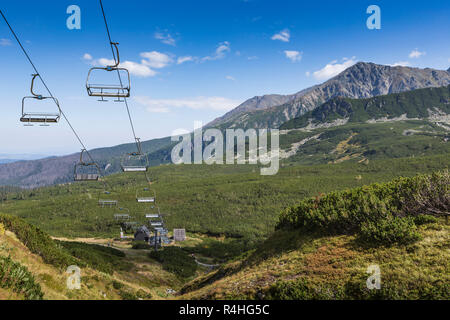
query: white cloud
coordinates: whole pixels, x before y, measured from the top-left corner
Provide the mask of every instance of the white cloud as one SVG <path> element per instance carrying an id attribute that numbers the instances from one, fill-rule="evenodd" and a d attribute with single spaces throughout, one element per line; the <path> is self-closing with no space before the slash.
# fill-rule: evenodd
<path id="1" fill-rule="evenodd" d="M 205 57 L 201 60 L 206 61 L 210 61 L 222 59 L 226 56 L 227 53 L 231 51 L 230 44 L 228 41 L 223 41 L 225 42 L 220 43 L 217 48 L 214 55 Z"/>
<path id="2" fill-rule="evenodd" d="M 85 53 L 83 57 L 84 60 L 89 61 L 93 60 L 92 54 L 91 56 L 89 53 Z"/>
<path id="3" fill-rule="evenodd" d="M 139 77 L 152 77 L 156 75 L 158 73 L 145 65 L 130 61 L 126 61 L 122 63 L 121 62 L 120 66 L 125 68 L 132 74 Z"/>
<path id="4" fill-rule="evenodd" d="M 342 63 L 338 63 L 338 61 L 337 60 L 333 61 L 328 64 L 323 68 L 313 73 L 314 77 L 318 80 L 327 80 L 339 74 L 356 63 L 355 56 L 350 59 L 344 58 Z"/>
<path id="5" fill-rule="evenodd" d="M 158 74 L 154 69 L 160 69 L 166 67 L 172 63 L 173 59 L 169 55 L 161 53 L 154 51 L 150 52 L 144 52 L 139 55 L 143 58 L 140 63 L 131 61 L 124 61 L 120 63 L 120 67 L 125 68 L 133 75 L 139 77 L 152 77 Z M 114 60 L 105 58 L 95 59 L 88 53 L 83 55 L 83 59 L 92 65 L 109 66 L 116 64 Z"/>
<path id="6" fill-rule="evenodd" d="M 249 55 L 248 60 L 256 60 L 259 58 L 256 56 L 250 56 Z"/>
<path id="7" fill-rule="evenodd" d="M 270 39 L 275 40 L 279 40 L 285 42 L 289 42 L 290 40 L 291 35 L 290 34 L 290 30 L 286 29 L 283 30 L 271 37 L 273 38 Z"/>
<path id="8" fill-rule="evenodd" d="M 400 61 L 398 62 L 393 63 L 395 64 L 391 64 L 392 67 L 401 66 L 410 66 L 411 64 L 407 61 Z"/>
<path id="9" fill-rule="evenodd" d="M 11 40 L 9 39 L 4 38 L 0 38 L 0 46 L 11 46 L 12 44 Z"/>
<path id="10" fill-rule="evenodd" d="M 302 60 L 302 57 L 303 53 L 298 51 L 292 51 L 286 50 L 284 52 L 287 58 L 291 60 L 293 62 L 298 62 Z"/>
<path id="11" fill-rule="evenodd" d="M 420 58 L 422 56 L 426 55 L 426 52 L 420 52 L 416 47 L 416 49 L 412 51 L 409 55 L 409 58 L 413 59 L 414 58 Z"/>
<path id="12" fill-rule="evenodd" d="M 232 76 L 229 75 L 225 77 L 227 80 L 235 81 L 236 79 Z"/>
<path id="13" fill-rule="evenodd" d="M 151 51 L 153 52 L 144 52 L 139 55 L 145 59 L 141 63 L 152 68 L 159 69 L 163 68 L 169 65 L 173 62 L 172 58 L 169 55 L 155 51 Z"/>
<path id="14" fill-rule="evenodd" d="M 186 62 L 190 62 L 195 60 L 195 58 L 191 56 L 185 56 L 181 57 L 178 57 L 177 62 L 178 65 L 182 64 Z"/>
<path id="15" fill-rule="evenodd" d="M 175 108 L 187 108 L 195 110 L 211 110 L 220 111 L 224 112 L 229 111 L 239 104 L 239 102 L 227 98 L 221 97 L 205 97 L 203 96 L 190 98 L 180 99 L 153 99 L 149 97 L 143 96 L 138 96 L 134 98 L 136 102 L 146 107 L 147 111 L 155 113 L 166 113 Z"/>
<path id="16" fill-rule="evenodd" d="M 140 77 L 152 77 L 156 75 L 157 73 L 146 65 L 130 61 L 125 61 L 120 63 L 120 67 L 125 68 L 130 72 L 130 74 Z M 114 65 L 115 61 L 112 59 L 101 58 L 97 60 L 92 60 L 91 64 L 96 65 L 107 66 Z"/>
<path id="17" fill-rule="evenodd" d="M 308 77 L 310 77 L 311 73 L 312 72 L 308 71 L 304 74 Z"/>
<path id="18" fill-rule="evenodd" d="M 174 46 L 176 45 L 176 41 L 173 37 L 172 35 L 167 32 L 156 32 L 155 35 L 155 39 L 157 39 L 161 41 L 162 43 Z"/>

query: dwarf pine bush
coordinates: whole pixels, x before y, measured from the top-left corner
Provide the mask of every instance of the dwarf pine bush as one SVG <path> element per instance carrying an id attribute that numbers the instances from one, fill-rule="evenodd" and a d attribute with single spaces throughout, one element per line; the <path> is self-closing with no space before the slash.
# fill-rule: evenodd
<path id="1" fill-rule="evenodd" d="M 397 243 L 410 242 L 420 239 L 418 235 L 414 218 L 424 215 L 448 216 L 450 212 L 450 180 L 448 170 L 430 175 L 424 175 L 411 178 L 399 178 L 391 182 L 383 184 L 376 184 L 339 192 L 333 192 L 321 198 L 313 198 L 304 200 L 297 205 L 284 210 L 280 215 L 277 229 L 287 228 L 326 232 L 332 234 L 361 234 L 361 239 L 378 243 L 390 244 Z"/>
<path id="2" fill-rule="evenodd" d="M 16 293 L 24 296 L 28 300 L 42 300 L 44 295 L 39 284 L 35 282 L 33 275 L 29 272 L 27 268 L 19 263 L 15 262 L 9 257 L 0 257 L 0 287 L 8 289 L 12 289 Z"/>
<path id="3" fill-rule="evenodd" d="M 62 269 L 68 266 L 79 263 L 76 259 L 56 245 L 54 241 L 45 233 L 38 228 L 17 217 L 0 214 L 0 223 L 3 224 L 5 229 L 15 233 L 18 239 L 33 253 L 42 257 L 45 262 Z"/>

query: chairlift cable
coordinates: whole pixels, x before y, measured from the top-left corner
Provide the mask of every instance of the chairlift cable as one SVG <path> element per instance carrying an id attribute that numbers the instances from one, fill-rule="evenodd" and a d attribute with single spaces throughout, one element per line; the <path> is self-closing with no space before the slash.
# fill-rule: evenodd
<path id="1" fill-rule="evenodd" d="M 102 0 L 99 0 L 106 29 L 107 34 L 111 48 L 113 57 L 115 61 L 116 63 L 117 61 L 116 54 L 114 50 L 113 44 L 106 16 L 103 5 Z M 138 152 L 141 152 L 140 148 L 137 141 L 138 139 L 136 135 L 134 124 L 132 119 L 130 110 L 127 99 L 125 96 L 124 99 L 131 127 L 135 141 L 138 147 Z M 122 80 L 119 69 L 117 71 L 118 76 L 120 83 L 120 85 L 122 89 L 123 92 L 125 90 L 124 89 Z"/>
<path id="2" fill-rule="evenodd" d="M 35 72 L 38 76 L 49 94 L 54 101 L 56 100 L 40 73 L 30 57 L 28 53 L 24 47 L 23 46 L 20 40 L 12 27 L 5 16 L 2 10 L 0 8 L 0 13 L 20 47 L 33 68 Z M 92 162 L 96 163 L 92 156 L 91 155 L 88 151 L 80 137 L 63 111 L 60 106 L 56 103 L 57 106 L 62 115 L 68 124 L 70 128 L 83 148 L 85 150 Z"/>
<path id="3" fill-rule="evenodd" d="M 114 49 L 114 47 L 108 22 L 104 8 L 102 0 L 99 0 L 107 35 L 111 48 L 113 57 L 116 63 L 117 63 L 119 57 L 116 57 L 116 52 Z M 124 96 L 124 100 L 126 107 L 128 116 L 132 131 L 138 151 L 138 154 L 142 154 L 142 150 L 139 138 L 137 138 L 137 137 L 128 102 L 127 98 L 125 97 Z M 123 92 L 124 90 L 123 83 L 120 72 L 118 69 L 117 72 L 120 84 Z M 145 177 L 150 187 L 151 185 L 151 181 L 147 174 L 147 172 L 145 172 Z"/>

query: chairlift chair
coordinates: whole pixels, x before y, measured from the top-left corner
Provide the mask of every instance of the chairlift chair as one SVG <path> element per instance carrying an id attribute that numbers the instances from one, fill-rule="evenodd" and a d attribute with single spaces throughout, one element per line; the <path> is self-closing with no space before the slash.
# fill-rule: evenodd
<path id="1" fill-rule="evenodd" d="M 88 152 L 84 149 L 83 149 L 80 154 L 80 159 L 79 163 L 76 164 L 74 168 L 74 181 L 79 181 L 77 182 L 86 181 L 99 181 L 101 174 L 100 168 L 98 166 L 95 162 L 92 162 L 88 163 L 83 160 L 83 156 L 85 152 Z"/>
<path id="2" fill-rule="evenodd" d="M 115 49 L 116 53 L 115 60 L 115 64 L 110 66 L 102 67 L 94 67 L 90 69 L 88 75 L 87 79 L 86 84 L 87 91 L 89 96 L 102 98 L 98 101 L 108 101 L 103 98 L 117 98 L 116 102 L 122 102 L 121 98 L 122 99 L 130 97 L 131 85 L 130 72 L 125 68 L 119 67 L 120 63 L 119 49 L 118 48 L 119 43 L 111 42 L 111 46 Z M 124 87 L 124 83 L 116 84 L 96 84 L 92 83 L 93 74 L 95 73 L 104 72 L 111 73 L 117 70 L 119 77 L 121 72 L 125 74 L 127 81 Z"/>
<path id="3" fill-rule="evenodd" d="M 142 151 L 140 139 L 136 137 L 136 142 L 138 150 L 139 151 L 126 154 L 122 157 L 121 163 L 122 171 L 125 172 L 147 172 L 149 165 L 148 157 Z"/>
<path id="4" fill-rule="evenodd" d="M 153 227 L 162 227 L 163 225 L 163 223 L 161 222 L 152 222 L 149 224 Z"/>
<path id="5" fill-rule="evenodd" d="M 146 217 L 149 221 L 149 224 L 154 227 L 162 227 L 164 226 L 164 222 L 163 217 L 161 214 L 147 214 Z"/>
<path id="6" fill-rule="evenodd" d="M 138 190 L 136 193 L 136 198 L 138 203 L 155 203 L 156 201 L 156 194 L 154 190 L 153 192 L 148 188 L 146 188 L 142 191 Z"/>
<path id="7" fill-rule="evenodd" d="M 107 191 L 104 191 L 100 196 L 98 202 L 99 206 L 104 207 L 114 207 L 118 205 L 118 200 L 113 199 L 112 196 L 111 192 Z"/>
<path id="8" fill-rule="evenodd" d="M 34 93 L 34 86 L 35 80 L 40 74 L 32 74 L 31 88 L 30 89 L 32 96 L 27 96 L 22 99 L 22 115 L 19 122 L 25 123 L 25 126 L 33 126 L 34 123 L 38 123 L 42 126 L 48 126 L 53 123 L 58 123 L 61 116 L 61 111 L 58 100 L 53 97 L 46 97 L 42 95 Z M 52 100 L 55 104 L 57 108 L 57 112 L 31 112 L 26 109 L 28 109 L 29 101 L 39 101 Z"/>
<path id="9" fill-rule="evenodd" d="M 116 221 L 129 221 L 131 219 L 130 210 L 126 208 L 119 208 L 119 211 L 122 212 L 127 212 L 125 213 L 116 213 L 114 216 Z"/>
<path id="10" fill-rule="evenodd" d="M 127 221 L 131 219 L 131 216 L 128 214 L 115 214 L 114 216 L 117 222 L 118 221 Z"/>

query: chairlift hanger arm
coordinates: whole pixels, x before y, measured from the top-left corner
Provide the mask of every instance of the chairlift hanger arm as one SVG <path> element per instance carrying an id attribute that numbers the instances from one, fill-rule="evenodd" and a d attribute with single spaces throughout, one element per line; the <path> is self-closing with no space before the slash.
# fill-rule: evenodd
<path id="1" fill-rule="evenodd" d="M 111 46 L 113 50 L 113 54 L 114 52 L 114 48 L 116 53 L 114 56 L 115 61 L 115 65 L 111 66 L 112 69 L 117 69 L 120 64 L 120 56 L 118 47 L 119 43 L 117 42 L 111 42 Z"/>
<path id="2" fill-rule="evenodd" d="M 44 96 L 34 93 L 34 85 L 36 77 L 40 76 L 38 75 L 40 74 L 33 74 L 32 77 L 31 86 L 30 90 L 32 95 L 38 98 L 38 99 L 42 99 L 43 97 Z"/>

